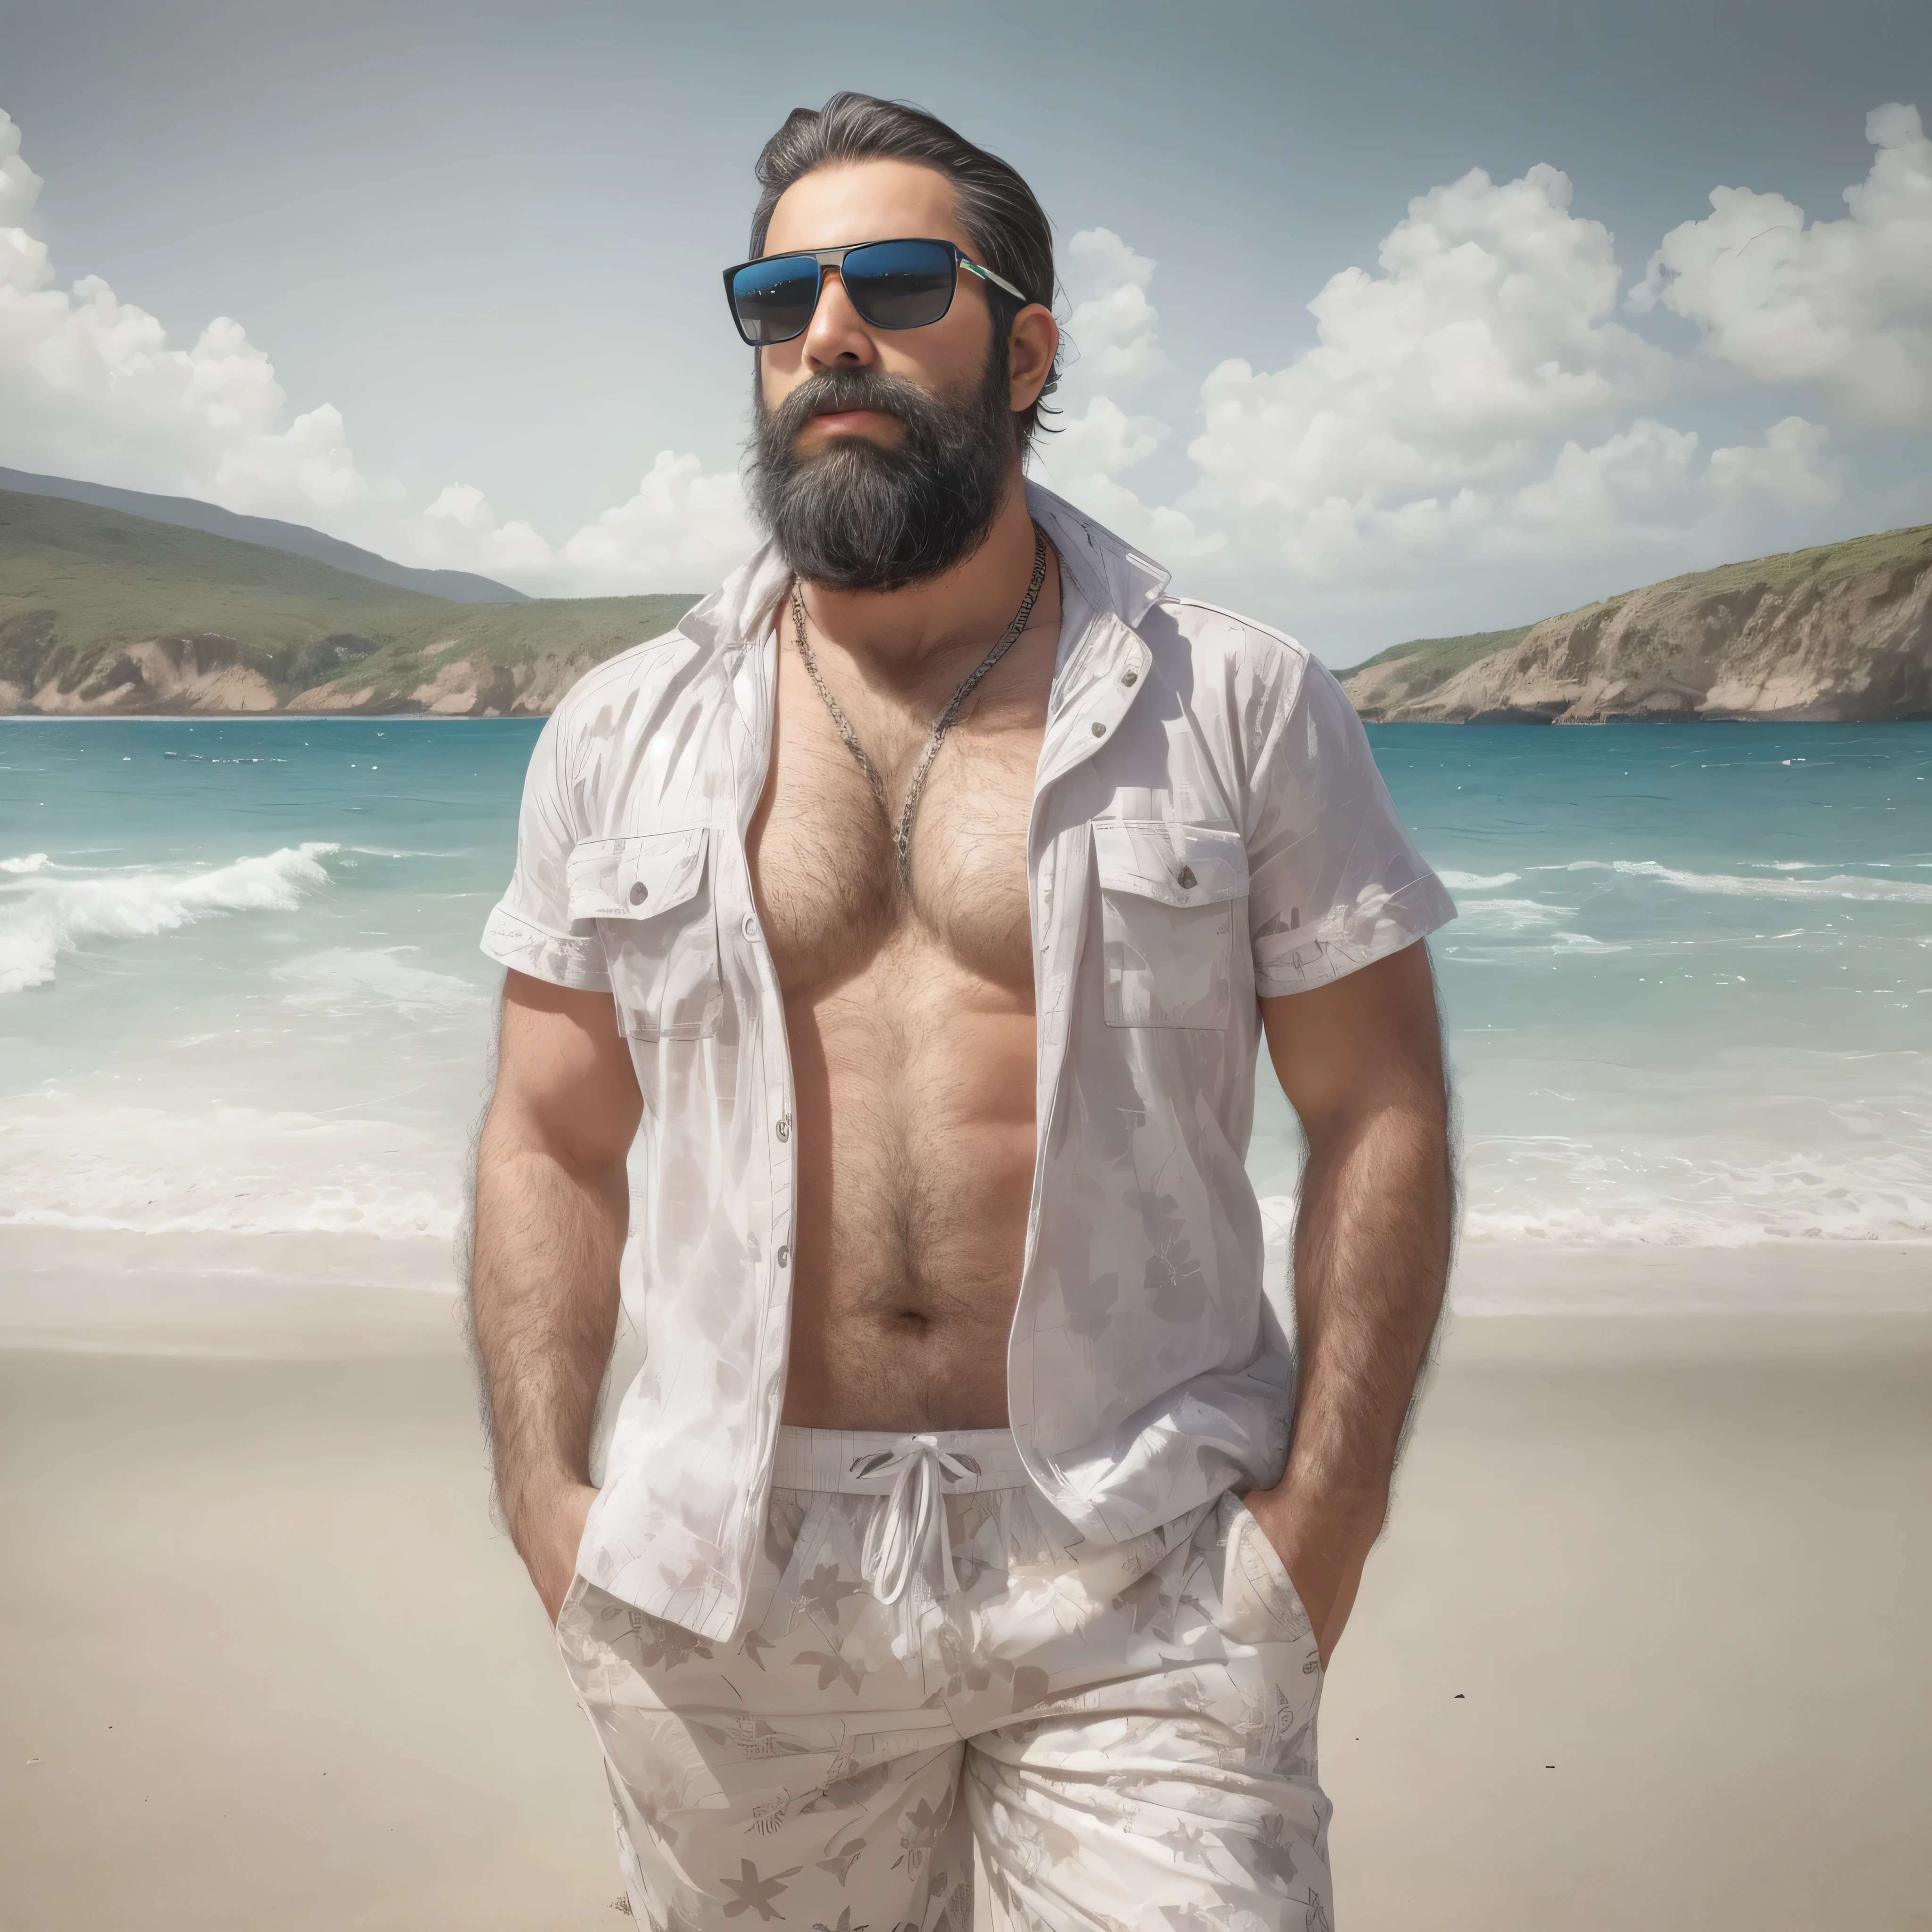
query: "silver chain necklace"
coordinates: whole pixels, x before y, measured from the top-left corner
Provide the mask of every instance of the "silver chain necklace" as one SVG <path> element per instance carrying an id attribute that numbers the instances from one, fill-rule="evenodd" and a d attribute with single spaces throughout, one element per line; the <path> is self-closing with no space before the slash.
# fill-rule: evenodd
<path id="1" fill-rule="evenodd" d="M 932 727 L 914 772 L 893 836 L 901 884 L 910 892 L 910 838 L 914 818 L 926 780 L 944 739 L 956 721 L 962 704 L 1013 646 L 1024 629 L 1046 575 L 1047 550 L 1042 533 L 1034 526 L 1035 551 L 1034 568 L 1028 590 L 1010 625 L 982 662 L 958 688 Z M 806 611 L 800 586 L 794 582 L 791 598 L 796 645 L 802 662 L 830 713 L 843 742 L 865 776 L 890 828 L 892 816 L 882 777 L 824 680 L 807 641 Z"/>

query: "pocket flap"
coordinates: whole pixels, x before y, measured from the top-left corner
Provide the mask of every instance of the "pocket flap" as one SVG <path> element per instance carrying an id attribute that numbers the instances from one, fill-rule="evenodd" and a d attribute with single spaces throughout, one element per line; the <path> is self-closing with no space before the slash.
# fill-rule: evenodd
<path id="1" fill-rule="evenodd" d="M 567 862 L 568 903 L 571 920 L 649 918 L 677 907 L 691 897 L 702 879 L 710 828 L 701 827 L 631 837 L 585 841 L 575 845 Z"/>
<path id="2" fill-rule="evenodd" d="M 1091 822 L 1100 884 L 1106 890 L 1136 894 L 1175 908 L 1210 904 L 1242 897 L 1249 891 L 1249 866 L 1244 842 L 1235 831 L 1164 821 L 1106 820 Z"/>

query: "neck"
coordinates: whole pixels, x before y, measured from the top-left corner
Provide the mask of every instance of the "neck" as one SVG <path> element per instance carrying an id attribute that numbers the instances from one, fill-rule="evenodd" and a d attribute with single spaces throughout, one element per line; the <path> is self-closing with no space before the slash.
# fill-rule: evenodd
<path id="1" fill-rule="evenodd" d="M 1026 507 L 1022 473 L 1016 462 L 1000 512 L 985 543 L 961 563 L 942 575 L 891 590 L 846 592 L 806 583 L 801 589 L 813 629 L 842 648 L 883 682 L 915 682 L 934 664 L 968 648 L 984 648 L 998 638 L 1011 622 L 1031 578 L 1035 558 L 1034 530 Z M 1054 581 L 1050 552 L 1048 588 Z"/>

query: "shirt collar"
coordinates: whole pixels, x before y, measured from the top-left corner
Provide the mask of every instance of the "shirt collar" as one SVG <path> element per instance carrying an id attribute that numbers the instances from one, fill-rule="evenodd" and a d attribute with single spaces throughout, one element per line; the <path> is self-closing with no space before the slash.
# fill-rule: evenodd
<path id="1" fill-rule="evenodd" d="M 1135 628 L 1163 592 L 1170 579 L 1167 570 L 1044 487 L 1030 480 L 1025 484 L 1029 512 L 1048 536 L 1090 608 Z M 765 635 L 788 588 L 790 573 L 769 539 L 716 591 L 688 612 L 677 628 L 696 641 L 730 648 Z"/>

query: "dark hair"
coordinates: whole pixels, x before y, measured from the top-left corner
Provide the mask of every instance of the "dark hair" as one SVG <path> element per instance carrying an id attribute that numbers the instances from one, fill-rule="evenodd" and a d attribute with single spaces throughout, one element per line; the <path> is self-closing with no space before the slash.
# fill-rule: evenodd
<path id="1" fill-rule="evenodd" d="M 1012 165 L 968 141 L 935 117 L 913 106 L 850 92 L 832 95 L 822 110 L 795 109 L 765 146 L 755 166 L 761 190 L 751 225 L 751 253 L 762 254 L 772 214 L 784 191 L 806 175 L 825 166 L 891 158 L 932 167 L 952 182 L 958 220 L 973 242 L 976 258 L 1024 292 L 1029 301 L 1052 308 L 1054 286 L 1052 225 L 1031 189 Z M 1060 374 L 1058 355 L 1039 399 L 1016 416 L 1017 435 L 1024 450 L 1039 429 L 1042 404 L 1058 387 Z M 996 351 L 1004 362 L 1007 328 L 1017 310 L 1010 297 L 990 284 L 982 284 L 994 314 Z"/>

